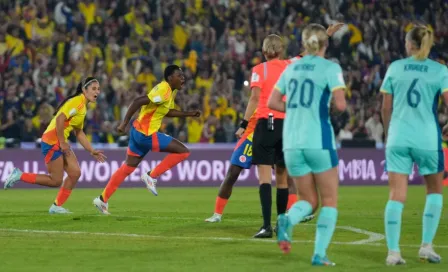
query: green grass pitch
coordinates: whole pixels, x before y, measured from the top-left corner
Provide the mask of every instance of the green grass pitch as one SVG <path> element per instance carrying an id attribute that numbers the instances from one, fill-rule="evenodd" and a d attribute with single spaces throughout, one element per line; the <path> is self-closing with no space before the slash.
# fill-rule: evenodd
<path id="1" fill-rule="evenodd" d="M 91 203 L 101 189 L 76 189 L 65 206 L 75 213 L 68 215 L 49 215 L 47 211 L 58 190 L 29 190 L 13 189 L 0 192 L 0 272 L 17 271 L 195 271 L 336 271 L 448 271 L 448 260 L 444 259 L 439 265 L 421 263 L 417 257 L 418 249 L 421 239 L 421 221 L 425 197 L 424 187 L 411 187 L 403 216 L 403 228 L 401 237 L 402 253 L 408 264 L 402 267 L 386 267 L 384 263 L 387 252 L 384 237 L 383 214 L 388 195 L 388 187 L 340 187 L 338 227 L 328 253 L 331 260 L 337 263 L 336 267 L 326 268 L 311 267 L 310 260 L 312 253 L 316 220 L 295 227 L 293 250 L 289 255 L 283 255 L 278 248 L 274 239 L 258 240 L 250 238 L 260 227 L 262 221 L 257 188 L 237 187 L 225 211 L 223 222 L 215 224 L 204 223 L 204 219 L 212 215 L 217 188 L 165 188 L 160 185 L 158 198 L 154 196 L 144 188 L 119 189 L 110 201 L 111 216 L 101 216 Z M 447 213 L 445 209 L 435 242 L 437 252 L 448 259 L 448 235 Z M 273 203 L 273 225 L 275 217 L 275 198 Z"/>

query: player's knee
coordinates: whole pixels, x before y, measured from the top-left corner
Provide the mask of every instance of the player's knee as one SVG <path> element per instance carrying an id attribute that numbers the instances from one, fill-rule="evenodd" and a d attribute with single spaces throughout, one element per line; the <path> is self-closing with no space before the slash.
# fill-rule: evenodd
<path id="1" fill-rule="evenodd" d="M 78 181 L 81 176 L 81 172 L 80 169 L 76 169 L 78 170 L 71 171 L 69 174 L 68 172 L 68 176 L 71 178 L 69 179 L 75 182 Z"/>
<path id="2" fill-rule="evenodd" d="M 390 200 L 392 200 L 404 203 L 406 202 L 406 198 L 407 198 L 406 192 L 400 191 L 402 190 L 397 190 L 391 189 L 390 194 Z"/>
<path id="3" fill-rule="evenodd" d="M 50 187 L 59 187 L 61 186 L 63 182 L 63 178 L 62 177 L 58 178 L 51 177 L 51 182 L 47 185 Z"/>

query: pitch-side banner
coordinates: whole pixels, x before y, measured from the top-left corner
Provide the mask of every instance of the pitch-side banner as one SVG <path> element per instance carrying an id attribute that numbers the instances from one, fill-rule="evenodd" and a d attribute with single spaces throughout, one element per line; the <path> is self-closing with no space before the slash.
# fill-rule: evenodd
<path id="1" fill-rule="evenodd" d="M 159 186 L 174 186 L 178 187 L 201 186 L 219 186 L 230 166 L 229 158 L 233 150 L 231 146 L 221 147 L 209 146 L 193 148 L 189 158 L 158 178 Z M 384 170 L 384 150 L 370 149 L 343 149 L 338 151 L 339 155 L 339 177 L 341 185 L 387 185 L 387 174 Z M 108 162 L 102 163 L 96 162 L 88 153 L 82 150 L 74 150 L 78 159 L 82 174 L 77 187 L 104 187 L 113 173 L 123 162 L 125 158 L 125 150 L 121 149 L 105 150 Z M 2 184 L 15 166 L 26 172 L 39 173 L 43 174 L 47 173 L 44 158 L 39 149 L 26 150 L 22 149 L 5 149 L 0 151 L 0 176 Z M 140 187 L 144 185 L 139 178 L 141 174 L 155 167 L 166 154 L 162 153 L 148 153 L 141 165 L 127 178 L 121 187 Z M 243 171 L 237 184 L 243 186 L 256 186 L 258 183 L 257 179 L 256 168 L 252 166 L 252 169 Z M 421 184 L 422 179 L 415 170 L 410 177 L 410 184 Z M 24 188 L 35 188 L 40 186 L 19 183 L 15 187 Z"/>

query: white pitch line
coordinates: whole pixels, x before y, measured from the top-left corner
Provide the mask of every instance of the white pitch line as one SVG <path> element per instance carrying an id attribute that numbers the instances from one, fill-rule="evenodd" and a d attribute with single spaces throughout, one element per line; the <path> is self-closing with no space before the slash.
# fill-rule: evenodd
<path id="1" fill-rule="evenodd" d="M 349 226 L 337 226 L 336 228 L 342 229 L 353 232 L 366 235 L 369 237 L 366 239 L 360 240 L 352 242 L 349 242 L 349 244 L 357 244 L 361 245 L 364 244 L 368 244 L 381 241 L 382 240 L 384 240 L 385 236 L 382 234 L 377 233 L 361 229 Z"/>
<path id="2" fill-rule="evenodd" d="M 244 238 L 222 237 L 197 237 L 193 236 L 189 237 L 185 236 L 172 236 L 150 235 L 141 234 L 123 233 L 113 233 L 95 232 L 73 231 L 40 230 L 26 229 L 0 229 L 0 232 L 11 233 L 45 234 L 73 235 L 109 236 L 112 237 L 129 237 L 138 238 L 157 239 L 166 240 L 170 239 L 179 240 L 219 241 L 238 242 L 253 242 L 270 243 L 274 243 L 277 241 L 273 239 L 252 239 Z M 331 244 L 342 245 L 355 245 L 376 246 L 380 246 L 384 247 L 386 245 L 379 243 L 370 243 L 362 244 L 354 242 L 340 242 L 336 241 Z M 314 243 L 314 240 L 296 240 L 292 243 Z M 402 247 L 406 247 L 419 248 L 421 245 L 411 245 L 399 245 Z M 448 245 L 436 245 L 433 247 L 440 248 L 448 248 Z"/>

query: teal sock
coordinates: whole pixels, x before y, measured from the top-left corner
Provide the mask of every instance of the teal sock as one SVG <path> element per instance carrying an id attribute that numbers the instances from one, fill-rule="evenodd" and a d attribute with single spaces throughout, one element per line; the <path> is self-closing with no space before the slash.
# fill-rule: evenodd
<path id="1" fill-rule="evenodd" d="M 443 203 L 443 196 L 440 194 L 431 194 L 427 195 L 423 218 L 423 231 L 422 244 L 431 244 L 434 238 L 437 231 L 441 215 Z"/>
<path id="2" fill-rule="evenodd" d="M 403 207 L 403 203 L 397 201 L 389 200 L 386 206 L 385 213 L 384 224 L 385 222 L 385 229 L 387 244 L 389 251 L 400 252 L 399 244 L 401 228 L 401 224 Z"/>
<path id="3" fill-rule="evenodd" d="M 298 224 L 301 221 L 307 216 L 311 214 L 312 210 L 312 207 L 310 203 L 306 201 L 302 200 L 301 200 L 297 202 L 289 209 L 288 213 L 288 217 L 291 224 L 294 225 Z"/>
<path id="4" fill-rule="evenodd" d="M 322 207 L 318 218 L 317 225 L 315 242 L 315 246 L 314 255 L 318 255 L 321 257 L 326 257 L 326 252 L 332 238 L 335 229 L 338 213 L 337 209 L 332 207 Z"/>

